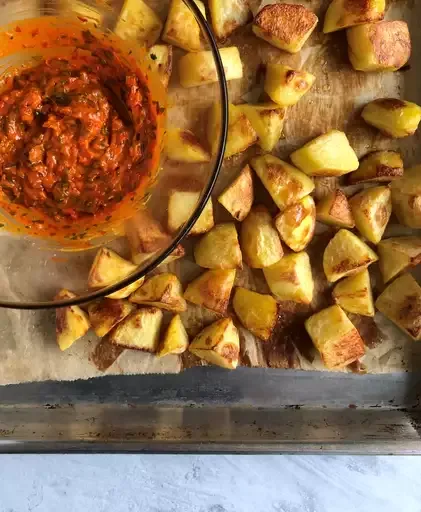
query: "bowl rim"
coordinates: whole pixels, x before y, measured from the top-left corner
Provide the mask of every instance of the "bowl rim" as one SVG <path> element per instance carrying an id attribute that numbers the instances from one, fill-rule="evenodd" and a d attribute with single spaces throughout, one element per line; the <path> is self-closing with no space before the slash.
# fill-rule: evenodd
<path id="1" fill-rule="evenodd" d="M 196 4 L 193 0 L 183 0 L 193 13 L 202 30 L 205 34 L 216 65 L 220 92 L 221 118 L 221 130 L 216 157 L 213 170 L 205 188 L 202 197 L 189 220 L 174 239 L 168 248 L 153 261 L 141 270 L 135 272 L 130 276 L 113 285 L 106 287 L 83 296 L 70 299 L 53 301 L 29 301 L 17 302 L 0 300 L 0 308 L 5 308 L 21 310 L 46 310 L 78 305 L 86 303 L 103 298 L 126 287 L 145 276 L 161 264 L 176 248 L 188 234 L 198 219 L 211 196 L 222 166 L 228 131 L 228 89 L 223 64 L 215 37 L 209 24 Z"/>

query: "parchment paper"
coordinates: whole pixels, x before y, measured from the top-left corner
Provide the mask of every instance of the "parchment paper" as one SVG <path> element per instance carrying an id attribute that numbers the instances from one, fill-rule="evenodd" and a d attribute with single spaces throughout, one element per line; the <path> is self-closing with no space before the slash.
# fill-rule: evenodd
<path id="1" fill-rule="evenodd" d="M 410 0 L 388 0 L 387 19 L 406 19 L 410 25 L 413 47 L 410 69 L 396 73 L 367 74 L 354 72 L 348 62 L 345 32 L 324 36 L 321 31 L 328 0 L 299 1 L 319 14 L 319 26 L 299 55 L 289 55 L 253 36 L 250 25 L 238 30 L 223 46 L 238 45 L 244 65 L 244 79 L 229 82 L 230 99 L 234 103 L 263 101 L 263 64 L 270 62 L 283 63 L 312 72 L 317 78 L 315 86 L 297 105 L 289 109 L 283 137 L 273 154 L 285 159 L 295 149 L 316 136 L 333 128 L 345 131 L 359 157 L 373 149 L 394 148 L 395 143 L 383 137 L 359 120 L 360 108 L 370 100 L 380 97 L 400 97 L 421 103 L 421 95 L 418 91 L 420 53 L 418 20 L 421 14 L 421 6 Z M 47 380 L 66 380 L 83 379 L 109 374 L 175 373 L 191 366 L 205 364 L 187 352 L 181 357 L 170 356 L 160 359 L 148 354 L 126 350 L 117 352 L 90 332 L 62 354 L 55 343 L 54 312 L 32 312 L 0 309 L 0 384 Z M 315 299 L 310 307 L 283 302 L 278 329 L 272 341 L 263 344 L 239 325 L 241 340 L 241 364 L 253 367 L 289 368 L 326 371 L 303 326 L 303 320 L 313 312 L 331 304 L 330 289 L 322 271 L 321 260 L 324 248 L 333 234 L 328 228 L 318 225 L 315 238 L 308 249 L 316 285 Z M 367 352 L 363 359 L 345 371 L 381 373 L 421 369 L 421 344 L 412 341 L 382 315 L 377 314 L 374 320 L 350 315 L 367 345 Z M 171 124 L 188 127 L 203 136 L 205 113 L 217 94 L 217 85 L 185 90 L 176 87 L 178 76 L 176 68 L 172 77 L 170 102 L 178 107 L 170 109 L 169 120 Z M 259 149 L 254 147 L 226 162 L 214 193 L 215 198 Z M 182 317 L 189 333 L 192 337 L 206 325 L 217 319 L 218 315 L 190 304 L 188 310 Z M 184 284 L 201 273 L 201 269 L 194 264 L 191 252 L 193 242 L 189 239 L 186 243 L 187 258 L 157 271 L 169 270 L 178 274 Z M 236 284 L 264 293 L 268 291 L 262 272 L 246 268 L 237 273 Z M 420 134 L 403 141 L 400 146 L 407 167 L 421 161 L 419 153 Z M 318 198 L 337 185 L 337 178 L 319 178 L 314 195 Z M 276 213 L 276 207 L 256 178 L 257 198 Z M 375 295 L 382 289 L 378 268 L 374 264 L 370 269 Z M 231 220 L 228 213 L 214 200 L 216 222 Z M 164 20 L 168 0 L 156 0 L 156 8 Z M 393 235 L 408 233 L 392 220 L 388 232 Z M 0 286 L 8 287 L 7 273 L 0 276 Z M 250 0 L 251 9 L 256 13 L 261 1 Z M 183 52 L 176 50 L 176 60 Z"/>

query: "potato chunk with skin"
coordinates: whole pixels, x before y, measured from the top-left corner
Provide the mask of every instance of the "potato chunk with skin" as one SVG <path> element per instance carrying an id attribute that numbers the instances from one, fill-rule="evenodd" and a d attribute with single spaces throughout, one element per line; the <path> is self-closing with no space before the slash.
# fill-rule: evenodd
<path id="1" fill-rule="evenodd" d="M 278 3 L 264 6 L 260 11 L 255 18 L 253 25 L 253 31 L 255 35 L 266 41 L 279 49 L 292 53 L 296 53 L 300 51 L 308 39 L 318 23 L 318 17 L 309 9 L 299 4 Z"/>
<path id="2" fill-rule="evenodd" d="M 339 189 L 335 189 L 327 194 L 316 206 L 316 215 L 317 221 L 330 225 L 346 228 L 353 228 L 355 224 L 351 209 L 347 198 L 343 192 Z"/>
<path id="3" fill-rule="evenodd" d="M 201 29 L 193 13 L 185 3 L 181 0 L 171 0 L 170 6 L 167 19 L 162 36 L 162 40 L 179 47 L 189 52 L 199 51 L 202 49 L 201 36 Z M 194 0 L 204 17 L 206 18 L 206 13 L 204 5 L 200 0 Z"/>
<path id="4" fill-rule="evenodd" d="M 134 349 L 147 352 L 155 353 L 158 348 L 160 337 L 160 331 L 163 318 L 163 314 L 160 309 L 153 307 L 146 307 L 137 310 L 127 317 L 110 333 L 109 338 L 110 343 L 130 349 Z"/>
<path id="5" fill-rule="evenodd" d="M 401 224 L 413 228 L 421 228 L 421 164 L 410 169 L 406 170 L 402 178 L 394 181 L 390 184 L 392 199 L 393 211 Z"/>
<path id="6" fill-rule="evenodd" d="M 191 282 L 189 283 L 183 297 L 189 302 L 206 308 L 221 314 L 225 314 L 228 307 L 231 293 L 234 283 L 236 274 L 236 270 L 228 269 L 218 269 L 207 271 Z"/>
<path id="7" fill-rule="evenodd" d="M 352 184 L 372 182 L 389 182 L 403 176 L 404 171 L 404 167 L 401 155 L 395 151 L 375 151 L 366 155 L 360 162 L 359 168 L 349 175 L 349 183 Z"/>
<path id="8" fill-rule="evenodd" d="M 187 308 L 186 302 L 183 296 L 183 290 L 180 282 L 176 275 L 169 273 L 163 273 L 150 277 L 143 286 L 130 296 L 129 300 L 134 303 L 144 305 L 154 306 L 177 313 L 185 311 Z"/>
<path id="9" fill-rule="evenodd" d="M 166 355 L 173 354 L 178 355 L 184 353 L 188 349 L 189 343 L 189 338 L 181 319 L 180 315 L 175 315 L 171 320 L 160 346 L 157 356 L 162 357 Z"/>
<path id="10" fill-rule="evenodd" d="M 191 131 L 174 128 L 167 130 L 166 136 L 165 151 L 168 158 L 174 161 L 186 163 L 204 163 L 209 162 L 211 158 L 209 153 L 202 145 L 196 136 Z"/>
<path id="11" fill-rule="evenodd" d="M 295 252 L 300 252 L 309 244 L 314 234 L 316 219 L 316 209 L 314 201 L 311 196 L 307 196 L 296 203 L 290 206 L 282 213 L 275 218 L 275 225 L 283 241 Z"/>
<path id="12" fill-rule="evenodd" d="M 178 190 L 174 190 L 170 192 L 168 207 L 168 230 L 172 233 L 177 232 L 190 218 L 198 204 L 200 198 L 201 192 L 194 192 Z M 214 227 L 214 222 L 212 199 L 209 199 L 198 219 L 190 231 L 190 235 L 199 235 L 207 232 Z"/>
<path id="13" fill-rule="evenodd" d="M 281 64 L 267 64 L 264 88 L 265 91 L 274 102 L 281 106 L 286 107 L 294 105 L 308 92 L 315 82 L 316 77 L 308 72 L 301 70 L 295 70 L 288 66 Z"/>
<path id="14" fill-rule="evenodd" d="M 398 275 L 421 263 L 421 237 L 413 236 L 406 236 L 404 237 L 396 237 L 383 240 L 378 244 L 379 264 L 384 283 L 386 283 Z"/>
<path id="15" fill-rule="evenodd" d="M 234 223 L 225 223 L 217 225 L 200 239 L 196 245 L 194 251 L 195 260 L 198 265 L 205 268 L 214 269 L 229 269 L 242 268 L 242 256 L 237 233 Z"/>
<path id="16" fill-rule="evenodd" d="M 351 313 L 371 317 L 373 317 L 375 313 L 370 278 L 368 270 L 366 269 L 353 276 L 345 278 L 338 283 L 333 290 L 332 294 L 335 302 L 345 310 Z"/>
<path id="17" fill-rule="evenodd" d="M 281 137 L 285 119 L 286 109 L 274 103 L 265 103 L 267 104 L 255 105 L 240 105 L 241 110 L 244 112 L 251 123 L 259 138 L 257 143 L 264 151 L 271 152 Z"/>
<path id="18" fill-rule="evenodd" d="M 267 283 L 273 295 L 278 299 L 282 301 L 291 301 L 306 304 L 310 304 L 313 298 L 314 284 L 309 256 L 306 252 L 287 254 L 278 262 L 271 266 L 263 269 L 263 272 Z"/>
<path id="19" fill-rule="evenodd" d="M 354 69 L 358 71 L 370 72 L 377 71 L 396 71 L 402 67 L 408 62 L 411 52 L 411 42 L 410 35 L 407 23 L 403 21 L 382 21 L 378 23 L 370 23 L 353 27 L 347 30 L 348 50 L 349 58 Z"/>
<path id="20" fill-rule="evenodd" d="M 60 350 L 64 351 L 71 347 L 75 341 L 76 341 L 87 333 L 90 327 L 90 323 L 87 314 L 78 306 L 68 306 L 56 309 L 56 340 Z M 78 296 L 68 290 L 63 289 L 56 295 L 55 300 L 63 300 L 75 298 Z"/>
<path id="21" fill-rule="evenodd" d="M 382 186 L 364 190 L 351 198 L 349 202 L 355 221 L 356 226 L 360 233 L 371 242 L 375 244 L 379 243 L 382 237 L 390 218 L 392 211 L 391 193 L 388 187 Z"/>
<path id="22" fill-rule="evenodd" d="M 239 222 L 243 221 L 250 212 L 254 199 L 254 189 L 252 173 L 249 165 L 246 165 L 235 180 L 226 188 L 218 198 L 218 202 Z"/>
<path id="23" fill-rule="evenodd" d="M 160 19 L 154 11 L 142 0 L 125 0 L 121 12 L 114 30 L 115 34 L 125 40 L 129 40 L 133 39 L 140 43 L 144 43 L 147 46 L 152 46 L 159 37 L 162 30 L 163 25 Z"/>
<path id="24" fill-rule="evenodd" d="M 269 341 L 278 321 L 279 306 L 275 299 L 269 295 L 264 295 L 238 286 L 235 291 L 233 302 L 233 307 L 236 314 L 242 325 L 253 334 L 263 341 Z"/>
<path id="25" fill-rule="evenodd" d="M 333 130 L 314 139 L 306 144 L 301 148 L 295 151 L 290 157 L 294 165 L 307 174 L 311 176 L 340 176 L 356 170 L 359 166 L 359 162 L 356 154 L 350 145 L 345 133 L 337 130 Z"/>
<path id="26" fill-rule="evenodd" d="M 271 196 L 278 208 L 282 211 L 289 206 L 295 203 L 312 192 L 315 186 L 313 180 L 302 172 L 291 165 L 271 155 L 265 155 L 251 159 L 251 165 L 254 170 Z"/>
<path id="27" fill-rule="evenodd" d="M 414 134 L 418 128 L 421 118 L 421 107 L 414 103 L 392 98 L 384 98 L 372 101 L 365 106 L 362 112 L 363 119 L 370 125 L 378 129 L 384 134 L 393 138 L 403 138 Z"/>
<path id="28" fill-rule="evenodd" d="M 353 233 L 345 229 L 340 229 L 330 241 L 324 252 L 323 259 L 323 265 L 325 274 L 329 282 L 335 282 L 344 277 L 354 275 L 368 267 L 372 263 L 378 260 L 376 253 Z"/>
<path id="29" fill-rule="evenodd" d="M 161 82 L 165 89 L 167 90 L 172 71 L 173 54 L 173 50 L 172 46 L 166 45 L 158 45 L 160 44 L 152 46 L 149 50 L 149 55 L 150 61 L 149 65 L 152 70 L 157 73 L 160 78 Z"/>
<path id="30" fill-rule="evenodd" d="M 323 32 L 326 34 L 357 25 L 373 22 L 377 22 L 383 20 L 385 12 L 385 0 L 332 0 L 326 13 L 325 18 Z"/>
<path id="31" fill-rule="evenodd" d="M 220 39 L 226 39 L 235 30 L 241 26 L 245 25 L 249 21 L 250 13 L 249 4 L 248 0 L 209 0 L 209 8 L 211 15 L 213 29 L 216 35 Z"/>
<path id="32" fill-rule="evenodd" d="M 203 52 L 189 53 L 180 58 L 179 63 L 179 69 L 180 83 L 182 87 L 187 88 L 200 86 L 218 82 L 218 76 L 214 58 L 211 51 L 201 51 Z M 219 49 L 225 73 L 225 77 L 227 81 L 243 78 L 243 67 L 239 51 L 237 47 L 227 47 Z"/>
<path id="33" fill-rule="evenodd" d="M 89 320 L 97 336 L 102 337 L 112 330 L 115 326 L 135 310 L 135 306 L 124 300 L 117 300 L 107 298 L 97 303 L 90 304 L 88 308 Z"/>
<path id="34" fill-rule="evenodd" d="M 421 339 L 421 288 L 413 277 L 409 274 L 404 274 L 392 282 L 377 299 L 375 304 L 377 309 L 411 337 L 413 339 L 417 341 Z"/>
<path id="35" fill-rule="evenodd" d="M 240 349 L 240 344 L 238 331 L 231 318 L 223 318 L 206 327 L 193 340 L 189 347 L 189 351 L 198 357 L 212 364 L 228 369 L 235 369 L 238 364 Z"/>
<path id="36" fill-rule="evenodd" d="M 364 343 L 359 333 L 340 306 L 334 305 L 319 312 L 313 315 L 305 321 L 305 327 L 316 348 L 319 352 L 324 363 L 328 369 L 338 369 L 343 368 L 355 361 L 364 355 L 365 351 Z"/>

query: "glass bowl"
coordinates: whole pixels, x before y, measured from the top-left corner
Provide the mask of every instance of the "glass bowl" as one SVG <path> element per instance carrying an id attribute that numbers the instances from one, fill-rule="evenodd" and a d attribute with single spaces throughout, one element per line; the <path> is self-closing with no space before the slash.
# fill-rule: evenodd
<path id="1" fill-rule="evenodd" d="M 177 62 L 186 52 L 174 46 L 172 56 L 173 73 L 167 87 L 162 82 L 153 61 L 157 59 L 151 44 L 164 44 L 158 38 L 159 32 L 145 34 L 142 24 L 143 17 L 134 12 L 137 0 L 107 3 L 103 0 L 10 0 L 0 7 L 0 48 L 7 48 L 0 52 L 0 78 L 4 84 L 12 69 L 22 65 L 31 65 L 41 58 L 52 57 L 73 50 L 92 36 L 103 45 L 107 45 L 137 66 L 148 80 L 151 102 L 156 106 L 157 116 L 156 163 L 149 176 L 153 175 L 146 186 L 126 199 L 109 215 L 87 225 L 78 221 L 68 223 L 64 232 L 37 218 L 37 211 L 9 208 L 5 194 L 0 192 L 4 201 L 0 201 L 0 307 L 27 309 L 53 308 L 87 302 L 115 293 L 143 277 L 180 250 L 180 243 L 198 219 L 211 194 L 222 163 L 227 133 L 228 99 L 224 71 L 215 41 L 206 20 L 193 0 L 183 0 L 193 14 L 200 28 L 203 50 L 210 51 L 214 61 L 218 82 L 200 87 L 200 92 L 184 89 L 179 85 Z M 175 162 L 165 157 L 164 144 L 166 126 L 191 130 L 201 141 L 205 140 L 203 117 L 213 102 L 219 102 L 221 110 L 220 132 L 214 134 L 218 149 L 208 163 L 199 164 Z M 136 263 L 125 277 L 103 288 L 89 289 L 88 284 L 89 271 L 100 247 L 112 249 L 125 259 Z M 168 196 L 174 188 L 198 193 L 199 198 L 187 221 L 174 232 L 167 232 Z M 158 229 L 159 244 L 144 249 L 141 257 L 133 257 L 136 233 L 153 239 Z M 143 0 L 143 4 L 151 7 L 164 24 L 169 4 L 169 0 Z M 61 35 L 56 38 L 53 46 L 45 50 L 44 35 L 52 25 Z M 70 290 L 75 296 L 54 297 L 60 289 Z"/>

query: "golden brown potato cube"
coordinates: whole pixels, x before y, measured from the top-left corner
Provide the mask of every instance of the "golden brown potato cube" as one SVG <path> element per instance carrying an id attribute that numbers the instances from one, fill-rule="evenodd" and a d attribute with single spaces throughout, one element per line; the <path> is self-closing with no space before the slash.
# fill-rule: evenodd
<path id="1" fill-rule="evenodd" d="M 259 138 L 257 143 L 264 151 L 271 152 L 281 137 L 285 119 L 286 109 L 274 103 L 265 103 L 267 104 L 255 105 L 244 104 L 239 106 L 251 123 Z"/>
<path id="2" fill-rule="evenodd" d="M 239 222 L 243 221 L 250 212 L 254 199 L 254 189 L 252 173 L 249 165 L 246 165 L 235 180 L 226 188 L 218 198 L 218 202 Z"/>
<path id="3" fill-rule="evenodd" d="M 191 217 L 200 200 L 201 192 L 194 192 L 178 190 L 174 190 L 170 193 L 168 205 L 168 230 L 172 233 L 177 232 Z M 213 208 L 212 199 L 209 199 L 198 219 L 190 231 L 190 235 L 198 235 L 206 233 L 213 228 L 214 224 Z"/>
<path id="4" fill-rule="evenodd" d="M 198 357 L 212 364 L 229 369 L 235 369 L 238 364 L 240 349 L 240 344 L 238 331 L 231 318 L 223 318 L 206 327 L 193 340 L 189 347 L 189 351 Z"/>
<path id="5" fill-rule="evenodd" d="M 187 88 L 200 86 L 218 82 L 218 76 L 214 58 L 211 51 L 200 51 L 202 52 L 189 53 L 180 58 L 179 63 L 179 69 L 180 83 L 182 87 Z M 220 48 L 219 51 L 225 73 L 225 77 L 227 81 L 243 78 L 243 67 L 239 51 L 237 47 Z"/>
<path id="6" fill-rule="evenodd" d="M 157 73 L 163 85 L 167 90 L 172 71 L 173 53 L 172 46 L 159 44 L 151 47 L 148 52 L 150 60 L 150 69 Z"/>
<path id="7" fill-rule="evenodd" d="M 314 139 L 306 144 L 301 148 L 295 151 L 290 157 L 294 165 L 307 174 L 311 176 L 340 176 L 356 170 L 359 166 L 359 162 L 356 154 L 350 145 L 345 133 L 337 130 L 331 130 L 331 131 Z"/>
<path id="8" fill-rule="evenodd" d="M 281 64 L 267 64 L 264 90 L 274 102 L 281 106 L 286 107 L 294 105 L 308 92 L 313 85 L 316 78 L 314 75 L 302 70 L 295 70 L 288 66 Z"/>
<path id="9" fill-rule="evenodd" d="M 316 210 L 317 214 L 316 215 L 317 221 L 330 225 L 347 228 L 353 228 L 355 224 L 351 209 L 346 196 L 340 189 L 335 189 L 327 194 L 317 205 Z"/>
<path id="10" fill-rule="evenodd" d="M 373 22 L 377 22 L 383 20 L 385 12 L 385 0 L 332 0 L 326 13 L 325 18 L 323 32 L 326 34 L 357 25 Z"/>
<path id="11" fill-rule="evenodd" d="M 60 350 L 64 351 L 71 347 L 75 341 L 76 341 L 87 333 L 90 327 L 90 323 L 87 314 L 78 306 L 68 306 L 56 309 L 56 340 Z M 55 300 L 64 300 L 78 297 L 73 292 L 63 289 L 56 295 Z"/>
<path id="12" fill-rule="evenodd" d="M 252 268 L 262 268 L 267 267 L 275 263 L 281 259 L 283 255 L 283 251 L 277 230 L 275 228 L 271 215 L 265 206 L 260 205 L 252 208 L 249 214 L 241 224 L 240 239 L 240 245 L 242 250 L 243 258 L 247 265 Z"/>
<path id="13" fill-rule="evenodd" d="M 125 0 L 119 17 L 116 25 L 114 29 L 114 33 L 121 38 L 125 40 L 135 40 L 148 46 L 152 46 L 159 37 L 162 30 L 163 25 L 160 19 L 154 11 L 142 0 Z"/>
<path id="14" fill-rule="evenodd" d="M 393 138 L 403 138 L 414 134 L 418 128 L 421 118 L 421 107 L 414 103 L 392 98 L 384 98 L 372 101 L 365 106 L 362 112 L 363 119 L 370 125 L 378 129 L 384 134 Z"/>
<path id="15" fill-rule="evenodd" d="M 178 244 L 175 249 L 159 266 L 163 265 L 167 265 L 185 256 L 185 251 L 184 247 L 180 244 Z"/>
<path id="16" fill-rule="evenodd" d="M 188 286 L 184 294 L 184 298 L 191 303 L 201 306 L 221 314 L 226 314 L 231 293 L 234 283 L 236 274 L 236 270 L 228 269 L 217 269 L 207 271 L 191 282 Z"/>
<path id="17" fill-rule="evenodd" d="M 163 318 L 163 314 L 160 309 L 153 307 L 146 307 L 137 310 L 127 317 L 110 333 L 109 338 L 110 343 L 130 349 L 134 349 L 147 352 L 155 353 L 158 348 L 160 337 L 160 331 Z"/>
<path id="18" fill-rule="evenodd" d="M 166 137 L 165 151 L 168 158 L 174 161 L 186 163 L 204 163 L 209 162 L 211 158 L 209 153 L 202 145 L 196 136 L 191 131 L 173 128 L 167 130 Z"/>
<path id="19" fill-rule="evenodd" d="M 382 237 L 390 218 L 392 211 L 391 193 L 389 188 L 385 186 L 380 186 L 364 190 L 352 197 L 349 202 L 357 228 L 362 235 L 371 242 L 375 244 L 379 243 Z"/>
<path id="20" fill-rule="evenodd" d="M 170 44 L 177 46 L 189 52 L 194 52 L 202 50 L 201 35 L 201 29 L 193 13 L 183 0 L 171 0 L 170 6 L 167 19 L 162 36 L 162 39 Z M 206 13 L 204 5 L 200 0 L 194 0 L 204 17 L 206 18 Z"/>
<path id="21" fill-rule="evenodd" d="M 421 228 L 421 164 L 405 171 L 403 177 L 392 182 L 390 186 L 392 197 L 393 212 L 397 217 L 400 223 L 411 228 Z"/>
<path id="22" fill-rule="evenodd" d="M 354 275 L 368 267 L 372 263 L 378 260 L 378 258 L 374 251 L 354 234 L 346 229 L 340 229 L 330 241 L 324 252 L 323 259 L 323 265 L 325 274 L 329 282 L 335 282 L 344 277 Z"/>
<path id="23" fill-rule="evenodd" d="M 359 168 L 354 172 L 349 175 L 349 183 L 353 184 L 371 182 L 389 182 L 403 176 L 404 169 L 401 155 L 395 151 L 375 151 L 366 155 L 360 162 Z"/>
<path id="24" fill-rule="evenodd" d="M 233 302 L 233 307 L 236 314 L 242 325 L 253 334 L 263 341 L 267 341 L 270 339 L 278 321 L 279 306 L 275 299 L 271 296 L 258 293 L 238 286 L 235 291 Z"/>
<path id="25" fill-rule="evenodd" d="M 421 339 L 421 288 L 413 277 L 408 273 L 399 277 L 390 284 L 377 299 L 375 304 L 377 309 L 411 337 L 413 339 L 417 341 Z"/>
<path id="26" fill-rule="evenodd" d="M 263 270 L 266 281 L 273 295 L 278 299 L 282 301 L 291 301 L 299 303 L 310 304 L 313 298 L 314 284 L 311 269 L 310 260 L 306 252 L 287 254 L 278 262 L 271 266 L 264 269 Z"/>
<path id="27" fill-rule="evenodd" d="M 370 23 L 353 27 L 347 30 L 348 52 L 351 63 L 355 70 L 367 72 L 378 71 L 396 71 L 402 67 L 408 62 L 411 52 L 411 42 L 410 35 L 407 23 L 403 21 L 382 21 L 378 23 Z"/>
<path id="28" fill-rule="evenodd" d="M 212 230 L 203 236 L 196 245 L 194 251 L 195 260 L 198 265 L 205 268 L 214 269 L 229 269 L 242 268 L 242 256 L 237 233 L 234 223 L 224 223 L 215 226 Z"/>
<path id="29" fill-rule="evenodd" d="M 129 301 L 137 304 L 153 306 L 177 313 L 185 311 L 187 308 L 186 302 L 183 297 L 183 290 L 180 282 L 176 275 L 169 273 L 162 273 L 154 276 L 148 279 L 143 286 L 130 296 Z"/>
<path id="30" fill-rule="evenodd" d="M 309 244 L 314 234 L 316 219 L 316 209 L 314 201 L 311 196 L 307 196 L 296 203 L 290 206 L 282 213 L 275 218 L 275 225 L 283 241 L 295 252 L 300 252 Z"/>
<path id="31" fill-rule="evenodd" d="M 115 326 L 130 314 L 136 308 L 130 302 L 123 300 L 107 298 L 99 302 L 90 304 L 88 308 L 89 320 L 97 336 L 102 337 L 112 330 Z"/>
<path id="32" fill-rule="evenodd" d="M 282 211 L 289 206 L 295 203 L 312 192 L 315 186 L 313 180 L 291 165 L 271 155 L 264 155 L 251 159 L 251 165 L 254 170 L 271 196 L 278 208 Z"/>
<path id="33" fill-rule="evenodd" d="M 244 151 L 255 143 L 258 138 L 257 134 L 248 118 L 242 111 L 240 107 L 229 104 L 229 111 L 228 132 L 224 158 L 228 158 Z M 207 130 L 209 147 L 211 147 L 212 155 L 216 155 L 218 148 L 218 135 L 221 130 L 221 108 L 219 103 L 214 103 L 210 110 Z"/>
<path id="34" fill-rule="evenodd" d="M 375 313 L 370 278 L 368 270 L 366 269 L 353 276 L 348 277 L 340 281 L 334 288 L 332 294 L 336 303 L 346 311 L 356 314 L 366 316 L 373 317 Z"/>
<path id="35" fill-rule="evenodd" d="M 334 305 L 323 310 L 313 315 L 305 321 L 305 325 L 306 329 L 321 357 L 326 367 L 330 369 L 338 369 L 343 368 L 360 358 L 365 354 L 365 348 L 364 343 L 359 333 L 340 306 Z"/>
<path id="36" fill-rule="evenodd" d="M 166 355 L 173 354 L 178 355 L 184 353 L 188 349 L 189 343 L 189 338 L 181 319 L 180 315 L 175 315 L 171 320 L 160 346 L 157 356 L 162 357 Z"/>
<path id="37" fill-rule="evenodd" d="M 318 17 L 309 9 L 299 4 L 278 3 L 276 4 L 267 5 L 260 10 L 254 20 L 252 29 L 255 35 L 266 41 L 274 46 L 290 53 L 296 53 L 300 51 L 308 39 L 318 23 Z"/>
<path id="38" fill-rule="evenodd" d="M 384 283 L 388 282 L 392 279 L 400 274 L 421 263 L 421 237 L 413 236 L 406 236 L 402 237 L 396 237 L 383 240 L 378 244 L 379 264 Z"/>
<path id="39" fill-rule="evenodd" d="M 235 30 L 248 22 L 250 15 L 249 0 L 209 0 L 209 8 L 211 15 L 213 31 L 219 39 L 226 39 Z"/>

